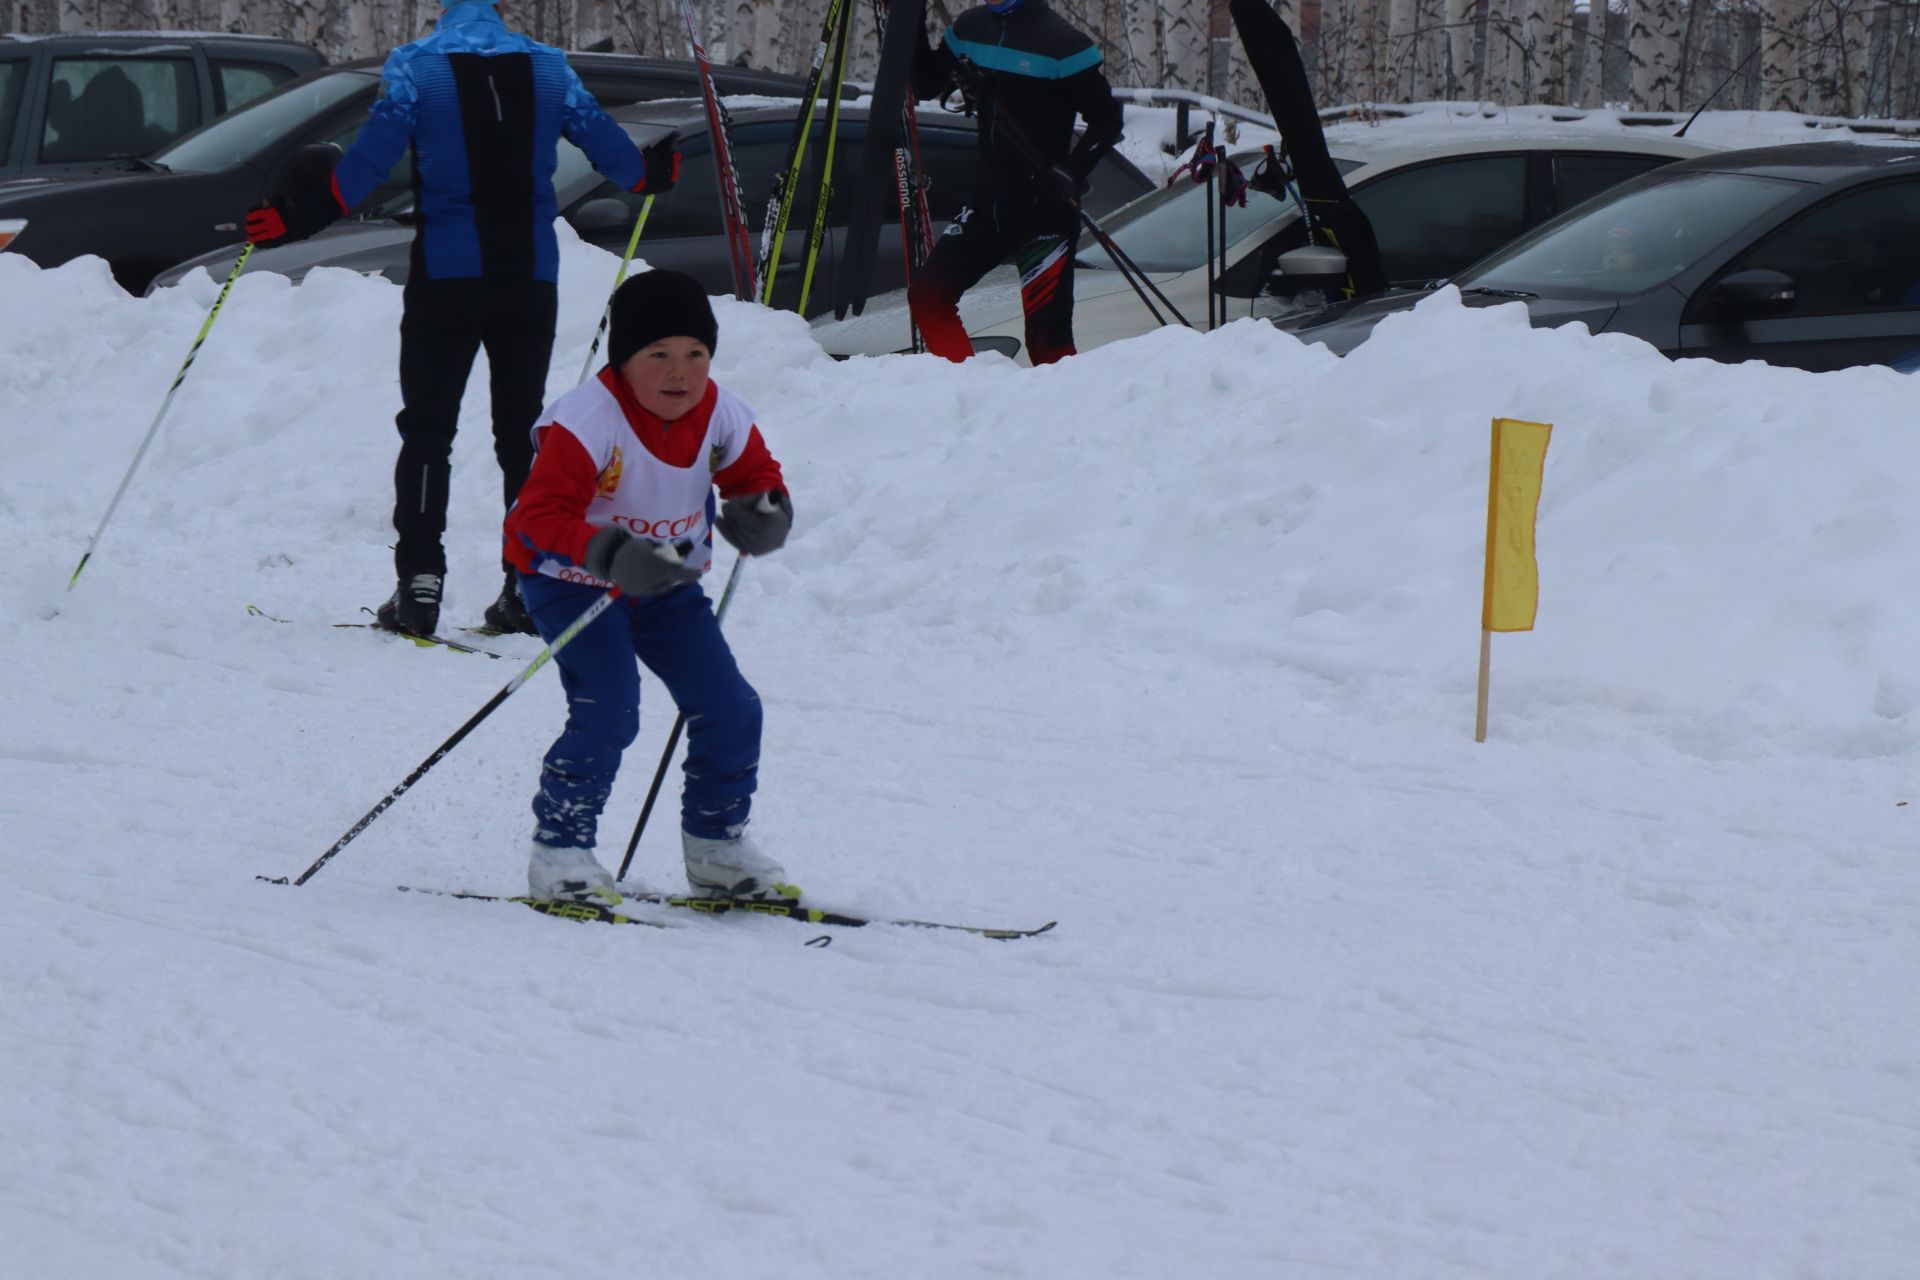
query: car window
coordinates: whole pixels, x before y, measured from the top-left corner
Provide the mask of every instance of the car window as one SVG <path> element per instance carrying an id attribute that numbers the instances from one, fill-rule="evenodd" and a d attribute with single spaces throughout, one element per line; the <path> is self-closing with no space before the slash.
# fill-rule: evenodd
<path id="1" fill-rule="evenodd" d="M 1555 211 L 1565 211 L 1628 179 L 1670 162 L 1670 157 L 1598 153 L 1566 153 L 1552 156 L 1552 165 L 1556 204 Z"/>
<path id="2" fill-rule="evenodd" d="M 672 198 L 656 202 L 644 233 L 647 237 L 719 236 L 722 232 L 715 171 L 707 133 L 681 138 L 682 165 Z M 759 250 L 758 234 L 791 140 L 790 122 L 749 126 L 736 131 L 733 152 L 756 254 Z M 970 153 L 955 144 L 955 130 L 922 129 L 922 162 L 927 174 L 929 208 L 935 220 L 947 220 L 967 201 L 972 171 Z M 786 249 L 811 223 L 819 192 L 819 167 L 824 157 L 825 112 L 817 115 L 810 135 L 814 141 L 805 149 L 790 213 Z M 865 121 L 841 120 L 834 156 L 835 183 L 829 204 L 829 225 L 844 226 L 847 214 L 847 195 L 865 138 Z M 645 193 L 619 192 L 608 183 L 593 193 L 594 198 L 620 198 L 637 212 Z M 644 134 L 630 129 L 637 145 L 645 146 L 659 130 Z M 969 147 L 971 136 L 959 135 Z"/>
<path id="3" fill-rule="evenodd" d="M 1920 306 L 1920 245 L 1914 231 L 1920 224 L 1920 182 L 1899 182 L 1848 193 L 1814 208 L 1737 258 L 1726 271 L 1765 269 L 1783 272 L 1794 280 L 1795 292 L 1791 315 L 1899 309 Z"/>
<path id="4" fill-rule="evenodd" d="M 1206 188 L 1182 173 L 1173 185 L 1157 189 L 1124 206 L 1103 220 L 1103 229 L 1141 269 L 1152 271 L 1185 271 L 1203 266 L 1207 259 L 1208 231 Z M 1230 247 L 1286 211 L 1280 200 L 1262 190 L 1249 190 L 1246 206 L 1228 206 L 1226 238 Z M 1243 170 L 1251 173 L 1260 157 L 1254 153 L 1234 157 Z"/>
<path id="5" fill-rule="evenodd" d="M 28 64 L 23 58 L 0 61 L 0 165 L 8 164 L 12 160 L 10 149 Z"/>
<path id="6" fill-rule="evenodd" d="M 1503 155 L 1444 161 L 1386 174 L 1353 190 L 1354 199 L 1373 227 L 1387 278 L 1394 283 L 1420 283 L 1449 276 L 1505 244 L 1525 229 L 1525 156 Z"/>
<path id="7" fill-rule="evenodd" d="M 254 100 L 293 78 L 294 72 L 290 68 L 277 64 L 216 59 L 213 64 L 217 96 L 216 110 L 225 113 Z"/>
<path id="8" fill-rule="evenodd" d="M 195 123 L 199 116 L 195 69 L 189 58 L 67 58 L 54 61 L 39 158 L 42 163 L 70 163 L 149 155 Z"/>
<path id="9" fill-rule="evenodd" d="M 266 145 L 358 94 L 366 94 L 370 103 L 375 81 L 357 73 L 326 74 L 276 91 L 218 118 L 155 154 L 156 161 L 178 171 L 215 172 L 249 161 Z"/>
<path id="10" fill-rule="evenodd" d="M 1699 171 L 1660 171 L 1612 190 L 1542 226 L 1457 278 L 1461 288 L 1481 287 L 1576 298 L 1622 298 L 1666 283 L 1769 209 L 1806 189 L 1801 182 L 1752 174 Z"/>

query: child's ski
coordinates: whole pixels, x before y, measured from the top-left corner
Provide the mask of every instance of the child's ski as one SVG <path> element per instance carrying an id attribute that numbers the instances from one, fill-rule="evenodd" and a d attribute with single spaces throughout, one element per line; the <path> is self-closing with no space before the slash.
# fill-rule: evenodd
<path id="1" fill-rule="evenodd" d="M 542 899 L 523 896 L 494 895 L 406 886 L 397 886 L 400 891 L 484 902 L 506 902 L 522 905 L 542 914 L 575 921 L 633 925 L 666 929 L 673 927 L 660 922 L 626 915 L 607 904 L 569 899 Z"/>
<path id="2" fill-rule="evenodd" d="M 699 35 L 696 15 L 691 0 L 682 0 L 681 6 L 691 49 L 699 73 L 708 122 L 722 213 L 728 244 L 736 298 L 750 302 L 756 295 L 754 255 L 745 210 L 745 205 L 732 155 L 730 118 L 715 89 L 710 61 Z"/>
<path id="3" fill-rule="evenodd" d="M 1014 939 L 1036 936 L 1056 928 L 1057 922 L 1051 921 L 1034 928 L 998 928 L 903 918 L 869 916 L 814 907 L 790 900 L 753 900 L 684 896 L 616 886 L 625 899 L 691 910 L 700 914 L 719 915 L 737 911 L 743 914 L 773 916 L 811 924 L 846 927 L 862 927 L 873 924 L 956 931 L 997 939 Z"/>

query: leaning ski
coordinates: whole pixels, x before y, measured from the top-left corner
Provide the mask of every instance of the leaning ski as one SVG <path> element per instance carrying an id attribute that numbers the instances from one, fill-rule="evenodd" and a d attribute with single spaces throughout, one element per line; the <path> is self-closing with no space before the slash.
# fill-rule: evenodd
<path id="1" fill-rule="evenodd" d="M 899 193 L 899 184 L 886 176 L 896 174 L 896 151 L 907 145 L 904 110 L 912 110 L 912 71 L 916 52 L 923 38 L 924 0 L 890 0 L 865 137 L 844 243 L 843 263 L 835 278 L 834 317 L 861 314 L 868 296 L 886 196 Z"/>
<path id="2" fill-rule="evenodd" d="M 1336 165 L 1332 162 L 1295 35 L 1268 0 L 1230 0 L 1229 13 L 1255 77 L 1265 96 L 1283 142 L 1283 153 L 1302 198 L 1309 234 L 1316 242 L 1329 241 L 1347 256 L 1350 288 L 1360 296 L 1381 292 L 1388 287 L 1375 233 L 1364 211 L 1353 200 Z"/>
<path id="3" fill-rule="evenodd" d="M 788 900 L 748 900 L 675 895 L 635 889 L 618 888 L 625 899 L 690 910 L 700 914 L 720 915 L 735 911 L 745 914 L 772 916 L 809 924 L 856 928 L 871 925 L 883 925 L 955 931 L 996 939 L 1014 939 L 1036 936 L 1056 928 L 1057 921 L 1050 921 L 1035 928 L 999 928 L 904 918 L 862 915 L 814 907 Z"/>
<path id="4" fill-rule="evenodd" d="M 736 299 L 752 302 L 756 296 L 755 261 L 744 201 L 732 152 L 730 117 L 715 88 L 709 56 L 699 35 L 698 22 L 691 0 L 682 0 L 681 7 L 687 30 L 689 44 L 698 71 L 708 124 Z"/>
<path id="5" fill-rule="evenodd" d="M 544 899 L 522 896 L 489 895 L 469 892 L 423 888 L 402 885 L 396 887 L 402 892 L 416 893 L 474 901 L 515 903 L 552 917 L 583 922 L 635 925 L 665 929 L 672 927 L 660 922 L 623 914 L 610 905 L 595 902 L 565 899 Z"/>

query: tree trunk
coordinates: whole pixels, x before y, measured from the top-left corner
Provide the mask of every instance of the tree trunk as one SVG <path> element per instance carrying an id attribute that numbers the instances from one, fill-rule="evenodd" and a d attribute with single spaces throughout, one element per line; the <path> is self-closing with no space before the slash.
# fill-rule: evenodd
<path id="1" fill-rule="evenodd" d="M 1203 88 L 1206 68 L 1206 26 L 1211 0 L 1164 0 L 1161 11 L 1163 24 L 1162 43 L 1166 68 L 1161 83 L 1197 92 Z"/>
<path id="2" fill-rule="evenodd" d="M 1806 106 L 1805 88 L 1801 73 L 1801 66 L 1806 16 L 1805 0 L 1762 0 L 1763 10 L 1761 69 L 1762 83 L 1761 110 L 1803 111 Z"/>
<path id="3" fill-rule="evenodd" d="M 1156 53 L 1158 47 L 1154 27 L 1158 5 L 1155 0 L 1132 0 L 1125 7 L 1123 15 L 1128 84 L 1147 87 L 1156 87 L 1162 84 Z"/>
<path id="4" fill-rule="evenodd" d="M 1636 110 L 1678 111 L 1680 37 L 1684 21 L 1680 0 L 1646 0 L 1645 4 L 1636 4 L 1630 31 L 1630 46 L 1634 55 L 1632 105 Z"/>

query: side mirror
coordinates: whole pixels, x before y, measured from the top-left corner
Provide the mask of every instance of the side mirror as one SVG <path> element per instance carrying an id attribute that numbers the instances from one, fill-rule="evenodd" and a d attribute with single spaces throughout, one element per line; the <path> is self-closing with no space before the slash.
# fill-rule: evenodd
<path id="1" fill-rule="evenodd" d="M 1340 250 L 1325 246 L 1307 245 L 1280 254 L 1276 262 L 1275 271 L 1269 282 L 1269 291 L 1280 296 L 1289 296 L 1312 290 L 1330 290 L 1344 287 L 1348 278 L 1348 258 Z"/>
<path id="2" fill-rule="evenodd" d="M 589 200 L 575 210 L 568 220 L 579 234 L 585 237 L 602 234 L 624 232 L 630 229 L 633 219 L 625 203 L 614 197 L 602 197 Z"/>
<path id="3" fill-rule="evenodd" d="M 1703 300 L 1708 312 L 1718 318 L 1730 320 L 1758 319 L 1786 313 L 1794 307 L 1796 293 L 1795 280 L 1783 272 L 1767 269 L 1748 269 L 1724 276 L 1712 286 Z"/>

